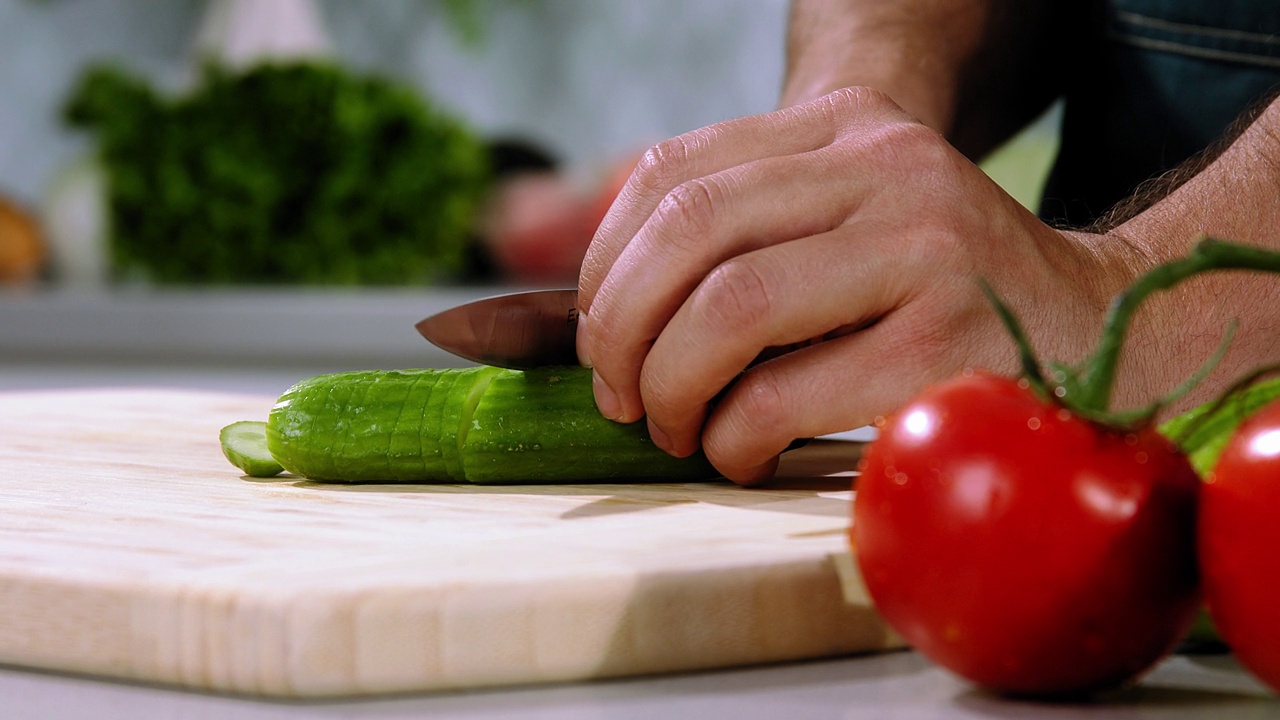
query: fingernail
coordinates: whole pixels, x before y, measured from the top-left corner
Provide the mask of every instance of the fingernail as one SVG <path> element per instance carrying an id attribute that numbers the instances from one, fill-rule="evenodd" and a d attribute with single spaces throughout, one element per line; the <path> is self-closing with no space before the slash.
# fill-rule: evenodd
<path id="1" fill-rule="evenodd" d="M 593 389 L 597 407 L 603 416 L 612 420 L 616 420 L 622 415 L 622 409 L 618 396 L 603 380 L 598 373 L 593 371 L 592 375 Z"/>
<path id="2" fill-rule="evenodd" d="M 649 419 L 647 424 L 650 437 L 655 446 L 663 450 L 669 454 L 673 454 L 670 437 Z"/>
<path id="3" fill-rule="evenodd" d="M 588 317 L 585 312 L 579 312 L 577 322 L 575 340 L 576 351 L 579 363 L 584 367 L 592 367 L 590 354 L 589 339 L 587 335 L 587 327 Z"/>

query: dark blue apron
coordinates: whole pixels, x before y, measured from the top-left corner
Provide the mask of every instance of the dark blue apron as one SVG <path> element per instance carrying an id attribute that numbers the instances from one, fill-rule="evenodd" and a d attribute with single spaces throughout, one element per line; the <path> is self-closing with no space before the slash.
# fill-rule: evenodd
<path id="1" fill-rule="evenodd" d="M 1049 222 L 1077 226 L 1090 224 L 1145 180 L 1164 173 L 1209 146 L 1226 133 L 1244 111 L 1255 108 L 1280 91 L 1280 0 L 1107 0 L 1095 5 L 1081 41 L 1070 43 L 1077 57 L 1066 59 L 1067 84 L 1060 151 L 1047 183 L 1039 214 Z M 1087 7 L 1087 0 L 1066 0 Z"/>

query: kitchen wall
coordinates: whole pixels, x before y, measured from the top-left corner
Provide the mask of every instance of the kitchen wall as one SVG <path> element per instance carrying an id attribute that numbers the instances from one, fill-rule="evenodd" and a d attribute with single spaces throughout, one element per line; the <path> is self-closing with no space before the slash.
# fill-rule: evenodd
<path id="1" fill-rule="evenodd" d="M 474 3 L 483 31 L 478 45 L 465 42 L 446 14 L 443 0 L 329 0 L 319 3 L 335 55 L 357 67 L 384 72 L 413 84 L 492 134 L 519 135 L 537 141 L 583 172 L 653 141 L 724 119 L 772 109 L 781 80 L 786 0 L 642 0 L 478 0 Z M 61 129 L 58 110 L 84 63 L 115 59 L 167 85 L 180 85 L 193 68 L 193 46 L 208 0 L 0 0 L 0 191 L 32 204 L 38 200 L 57 171 L 81 152 L 84 140 Z"/>
<path id="2" fill-rule="evenodd" d="M 473 0 L 483 22 L 480 44 L 466 44 L 448 19 L 442 0 L 320 0 L 321 18 L 334 55 L 353 66 L 385 73 L 406 81 L 467 118 L 489 135 L 524 136 L 548 148 L 573 170 L 590 177 L 603 164 L 661 139 L 717 121 L 773 109 L 782 77 L 786 0 Z M 77 288 L 0 288 L 0 390 L 110 384 L 165 384 L 278 393 L 293 379 L 316 373 L 363 367 L 445 366 L 457 360 L 432 349 L 411 330 L 414 321 L 486 290 L 301 291 L 253 289 L 80 292 Z M 184 85 L 195 68 L 194 44 L 211 2 L 298 3 L 305 0 L 0 0 L 0 192 L 36 208 L 56 175 L 86 151 L 85 140 L 62 129 L 58 111 L 85 64 L 113 59 L 169 88 Z M 1033 204 L 1053 142 L 1051 116 L 984 166 L 1019 199 Z"/>

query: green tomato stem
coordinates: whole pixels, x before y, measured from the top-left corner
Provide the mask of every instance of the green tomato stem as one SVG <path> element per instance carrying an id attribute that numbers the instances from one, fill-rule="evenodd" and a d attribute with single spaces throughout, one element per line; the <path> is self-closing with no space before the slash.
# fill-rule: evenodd
<path id="1" fill-rule="evenodd" d="M 1083 418 L 1116 428 L 1131 428 L 1148 425 L 1160 409 L 1190 390 L 1203 379 L 1224 356 L 1235 329 L 1234 323 L 1225 330 L 1223 342 L 1197 372 L 1164 397 L 1143 408 L 1117 412 L 1109 408 L 1124 343 L 1133 315 L 1144 300 L 1153 293 L 1169 289 L 1187 279 L 1206 271 L 1239 269 L 1280 272 L 1280 253 L 1206 237 L 1198 240 L 1186 257 L 1157 266 L 1140 277 L 1112 301 L 1098 347 L 1081 365 L 1074 367 L 1049 362 L 1046 376 L 1030 342 L 1013 311 L 1002 301 L 983 279 L 978 282 L 1017 346 L 1023 375 L 1033 391 L 1048 401 L 1057 403 Z"/>
<path id="2" fill-rule="evenodd" d="M 1095 413 L 1108 413 L 1124 342 L 1133 316 L 1140 304 L 1153 293 L 1171 288 L 1185 280 L 1207 271 L 1239 269 L 1280 272 L 1280 253 L 1208 237 L 1200 239 L 1185 257 L 1155 267 L 1142 276 L 1113 300 L 1105 322 L 1101 340 L 1097 350 L 1084 362 L 1070 405 Z M 1152 414 L 1158 408 L 1157 404 L 1150 408 Z"/>
<path id="3" fill-rule="evenodd" d="M 1047 399 L 1050 392 L 1049 387 L 1040 369 L 1040 362 L 1016 315 L 999 296 L 984 278 L 979 278 L 979 283 L 982 291 L 993 307 L 1018 348 L 1022 373 L 1036 393 Z"/>

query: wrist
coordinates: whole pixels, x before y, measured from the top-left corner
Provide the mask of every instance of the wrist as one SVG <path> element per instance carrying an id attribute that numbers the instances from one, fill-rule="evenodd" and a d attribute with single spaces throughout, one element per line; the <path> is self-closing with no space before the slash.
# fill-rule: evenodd
<path id="1" fill-rule="evenodd" d="M 1232 323 L 1238 328 L 1229 351 L 1207 381 L 1175 409 L 1183 409 L 1214 397 L 1219 390 L 1253 368 L 1280 360 L 1280 348 L 1275 339 L 1280 331 L 1280 309 L 1274 302 L 1277 278 L 1262 272 L 1232 271 L 1206 275 L 1151 298 L 1134 324 L 1132 344 L 1135 374 L 1165 392 L 1192 374 L 1197 366 L 1212 354 Z M 1274 102 L 1264 109 L 1234 142 L 1204 168 L 1140 214 L 1117 226 L 1108 236 L 1124 239 L 1148 268 L 1185 255 L 1199 238 L 1204 236 L 1280 250 L 1280 105 Z"/>
<path id="2" fill-rule="evenodd" d="M 832 3 L 795 1 L 788 36 L 787 67 L 779 105 L 784 107 L 806 102 L 845 87 L 866 86 L 885 93 L 920 122 L 946 135 L 951 128 L 959 65 L 978 35 L 967 28 L 978 25 L 979 16 L 972 11 L 951 11 L 957 18 L 910 3 L 898 5 L 892 3 L 861 7 L 856 11 Z"/>
<path id="3" fill-rule="evenodd" d="M 1142 199 L 1139 192 L 1136 204 L 1147 208 L 1114 227 L 1115 231 L 1140 246 L 1157 262 L 1163 262 L 1185 254 L 1198 237 L 1207 236 L 1280 249 L 1280 101 L 1274 101 L 1263 108 L 1221 152 L 1208 151 L 1206 157 L 1195 158 L 1173 173 L 1176 179 L 1154 197 Z"/>

